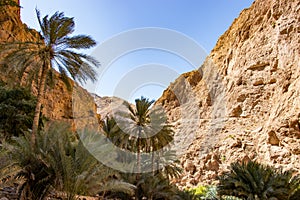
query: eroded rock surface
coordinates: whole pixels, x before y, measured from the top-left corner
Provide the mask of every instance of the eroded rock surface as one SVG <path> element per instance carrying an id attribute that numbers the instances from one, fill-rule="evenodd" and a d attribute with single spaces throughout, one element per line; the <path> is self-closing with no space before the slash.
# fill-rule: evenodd
<path id="1" fill-rule="evenodd" d="M 176 127 L 176 137 L 178 142 L 187 137 L 192 137 L 187 149 L 183 145 L 184 154 L 181 158 L 182 164 L 185 168 L 185 173 L 181 179 L 177 181 L 179 185 L 190 187 L 200 184 L 213 182 L 215 177 L 223 171 L 228 169 L 229 164 L 234 161 L 254 159 L 273 166 L 288 169 L 300 170 L 300 133 L 299 129 L 300 103 L 300 2 L 296 0 L 256 0 L 250 8 L 244 10 L 231 26 L 219 39 L 215 47 L 199 70 L 181 75 L 164 93 L 157 103 L 163 105 L 168 113 L 169 119 Z M 195 170 L 185 166 L 195 166 Z"/>

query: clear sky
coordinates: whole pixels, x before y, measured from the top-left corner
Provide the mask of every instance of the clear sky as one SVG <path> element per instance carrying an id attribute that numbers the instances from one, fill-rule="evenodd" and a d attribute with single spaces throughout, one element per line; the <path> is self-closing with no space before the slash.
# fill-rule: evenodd
<path id="1" fill-rule="evenodd" d="M 38 29 L 35 13 L 35 8 L 39 9 L 43 16 L 47 14 L 51 15 L 56 11 L 63 11 L 67 16 L 74 17 L 76 25 L 76 30 L 75 34 L 84 34 L 91 35 L 100 45 L 118 34 L 138 28 L 153 27 L 162 28 L 175 31 L 197 42 L 203 49 L 208 54 L 215 45 L 217 40 L 229 27 L 242 10 L 250 6 L 254 0 L 144 0 L 87 0 L 83 1 L 75 0 L 21 0 L 21 15 L 23 22 L 32 28 Z M 119 57 L 105 69 L 99 77 L 99 81 L 92 87 L 86 86 L 89 90 L 102 96 L 118 95 L 131 101 L 135 98 L 143 95 L 152 99 L 157 99 L 168 85 L 179 74 L 195 69 L 195 67 L 181 57 L 170 52 L 157 49 L 142 49 L 137 51 L 133 51 Z M 161 65 L 166 67 L 170 70 L 161 76 L 166 78 L 163 82 L 149 81 L 154 75 L 150 73 L 148 82 L 142 83 L 132 90 L 126 97 L 116 94 L 116 88 L 120 85 L 127 85 L 125 81 L 128 74 L 136 74 L 135 71 L 151 67 L 151 63 L 156 63 L 152 66 L 156 71 Z M 85 52 L 93 54 L 96 48 Z M 133 78 L 130 75 L 127 79 Z M 106 56 L 104 51 L 102 56 Z M 161 68 L 163 72 L 164 67 Z"/>

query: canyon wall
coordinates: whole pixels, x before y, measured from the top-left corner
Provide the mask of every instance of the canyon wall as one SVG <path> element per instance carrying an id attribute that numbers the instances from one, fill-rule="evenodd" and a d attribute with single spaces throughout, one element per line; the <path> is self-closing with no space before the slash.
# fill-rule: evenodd
<path id="1" fill-rule="evenodd" d="M 212 183 L 218 174 L 228 169 L 230 163 L 239 160 L 257 160 L 261 162 L 286 169 L 300 170 L 300 85 L 300 2 L 296 0 L 256 0 L 251 7 L 242 11 L 240 15 L 220 38 L 202 66 L 197 70 L 182 75 L 166 89 L 157 103 L 163 105 L 167 112 L 170 120 L 176 127 L 176 143 L 181 144 L 183 140 L 190 139 L 186 144 L 177 146 L 178 150 L 185 151 L 181 157 L 182 165 L 185 169 L 185 173 L 177 183 L 182 186 L 191 187 L 200 183 Z"/>

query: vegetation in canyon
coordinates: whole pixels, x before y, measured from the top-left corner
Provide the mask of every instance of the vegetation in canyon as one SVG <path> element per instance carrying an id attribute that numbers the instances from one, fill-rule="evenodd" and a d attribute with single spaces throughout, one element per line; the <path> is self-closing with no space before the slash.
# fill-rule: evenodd
<path id="1" fill-rule="evenodd" d="M 77 50 L 87 49 L 96 45 L 95 41 L 89 36 L 82 35 L 72 36 L 75 24 L 73 18 L 65 17 L 64 13 L 57 12 L 52 16 L 41 17 L 40 12 L 36 11 L 39 24 L 41 29 L 38 35 L 37 41 L 8 41 L 0 42 L 0 54 L 3 58 L 4 64 L 0 63 L 7 73 L 16 75 L 16 81 L 21 85 L 12 87 L 4 82 L 0 84 L 0 193 L 11 187 L 17 195 L 14 199 L 30 199 L 34 200 L 53 199 L 62 199 L 71 200 L 88 198 L 101 199 L 116 199 L 183 200 L 237 200 L 241 199 L 250 200 L 295 200 L 300 199 L 300 180 L 299 171 L 293 170 L 284 170 L 279 167 L 262 164 L 249 158 L 245 160 L 232 162 L 228 168 L 220 174 L 215 173 L 217 181 L 215 185 L 201 185 L 196 182 L 195 187 L 187 187 L 183 189 L 177 185 L 175 181 L 182 178 L 184 168 L 189 168 L 189 173 L 197 173 L 197 168 L 191 164 L 186 166 L 178 160 L 170 144 L 174 141 L 175 129 L 164 112 L 158 107 L 153 100 L 143 97 L 136 99 L 134 104 L 124 101 L 122 105 L 124 109 L 102 119 L 95 129 L 89 128 L 75 129 L 65 120 L 55 120 L 44 117 L 42 111 L 45 92 L 50 90 L 57 77 L 64 82 L 68 89 L 72 91 L 75 81 L 84 82 L 88 80 L 96 81 L 96 73 L 94 68 L 100 66 L 99 61 L 88 55 L 81 53 Z M 124 152 L 128 151 L 133 154 L 119 154 L 115 156 L 118 161 L 132 167 L 132 172 L 121 172 L 103 164 L 91 154 L 90 149 L 97 151 L 99 157 L 107 157 L 108 149 L 101 151 L 105 146 L 96 146 L 109 141 Z M 223 140 L 235 141 L 230 144 L 232 148 L 252 148 L 253 144 L 249 142 L 243 146 L 242 139 L 231 135 Z M 16 1 L 0 0 L 0 7 L 17 6 Z M 210 164 L 215 163 L 219 167 L 220 157 L 211 155 L 207 159 Z M 148 161 L 142 162 L 143 153 L 150 154 Z M 297 131 L 297 125 L 288 129 L 289 134 Z M 107 141 L 96 141 L 100 133 Z M 83 139 L 89 139 L 91 147 L 84 144 Z M 228 155 L 224 155 L 221 162 L 225 162 Z M 143 167 L 151 170 L 143 173 Z M 37 92 L 32 95 L 35 87 Z M 57 69 L 60 75 L 56 77 Z M 298 117 L 296 124 L 300 122 Z M 204 166 L 204 170 L 210 167 Z"/>

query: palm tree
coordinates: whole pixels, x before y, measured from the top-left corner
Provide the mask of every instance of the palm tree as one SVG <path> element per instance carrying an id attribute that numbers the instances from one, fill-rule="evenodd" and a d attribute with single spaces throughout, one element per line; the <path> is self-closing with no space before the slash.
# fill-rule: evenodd
<path id="1" fill-rule="evenodd" d="M 253 161 L 246 162 L 240 163 L 238 162 L 231 164 L 231 168 L 230 172 L 226 172 L 219 177 L 219 184 L 217 189 L 220 196 L 225 195 L 239 197 L 239 198 L 252 200 L 256 199 L 265 200 L 269 199 L 273 197 L 279 199 L 289 199 L 290 195 L 294 193 L 299 185 L 300 181 L 299 176 L 293 176 L 293 171 L 288 171 L 276 170 L 269 166 L 265 166 Z"/>
<path id="2" fill-rule="evenodd" d="M 154 176 L 155 172 L 155 171 L 159 169 L 159 165 L 155 170 L 155 165 L 156 165 L 159 159 L 159 155 L 163 148 L 169 146 L 169 145 L 173 140 L 174 135 L 173 126 L 169 125 L 167 122 L 167 118 L 165 114 L 161 108 L 159 107 L 153 106 L 150 111 L 150 121 L 151 119 L 149 126 L 145 127 L 145 129 L 147 133 L 150 137 L 147 138 L 148 142 L 147 141 L 148 146 L 146 146 L 146 152 L 152 153 L 151 160 L 152 169 L 152 173 Z"/>
<path id="3" fill-rule="evenodd" d="M 160 175 L 153 176 L 150 174 L 143 174 L 142 178 L 141 179 L 137 184 L 138 189 L 140 190 L 140 194 L 142 198 L 145 197 L 150 200 L 156 200 L 161 199 L 170 200 L 179 199 L 179 196 L 176 195 L 177 191 L 175 187 L 170 184 L 169 180 Z"/>
<path id="4" fill-rule="evenodd" d="M 125 101 L 123 104 L 125 106 L 121 108 L 114 114 L 114 118 L 108 117 L 103 123 L 103 130 L 108 139 L 118 147 L 136 153 L 137 161 L 136 160 L 137 171 L 136 175 L 130 175 L 135 177 L 135 181 L 129 181 L 134 184 L 137 184 L 136 199 L 142 198 L 140 192 L 138 185 L 141 175 L 141 153 L 152 153 L 151 160 L 147 160 L 145 168 L 146 167 L 150 169 L 150 163 L 152 168 L 152 175 L 155 175 L 155 170 L 159 176 L 163 174 L 167 176 L 175 177 L 179 174 L 180 170 L 175 162 L 170 162 L 169 158 L 174 159 L 174 153 L 172 156 L 168 155 L 169 151 L 163 152 L 164 147 L 168 147 L 173 140 L 174 134 L 173 127 L 167 123 L 167 118 L 160 108 L 156 107 L 152 107 L 154 101 L 150 101 L 142 96 L 141 98 L 135 100 L 135 106 Z M 164 159 L 159 159 L 161 155 Z M 163 168 L 163 170 L 159 170 L 157 169 Z M 159 152 L 162 152 L 160 155 Z"/>
<path id="5" fill-rule="evenodd" d="M 133 141 L 131 139 L 130 135 L 126 133 L 120 128 L 115 119 L 116 118 L 110 117 L 108 116 L 102 123 L 102 129 L 105 135 L 114 145 L 123 150 L 127 150 L 131 151 L 134 145 Z M 125 151 L 119 151 L 117 157 L 118 162 L 130 164 L 134 167 L 134 155 L 132 154 L 125 153 Z"/>
<path id="6" fill-rule="evenodd" d="M 40 114 L 42 101 L 44 97 L 46 82 L 54 78 L 55 69 L 59 70 L 61 78 L 70 89 L 71 85 L 67 75 L 69 75 L 76 81 L 83 83 L 89 79 L 95 82 L 96 78 L 96 73 L 93 67 L 97 67 L 101 64 L 92 57 L 88 55 L 78 52 L 78 50 L 91 48 L 97 44 L 90 36 L 81 35 L 73 36 L 70 35 L 74 32 L 74 26 L 75 24 L 73 18 L 65 17 L 63 13 L 57 12 L 51 17 L 46 16 L 41 18 L 40 13 L 37 9 L 36 12 L 40 28 L 40 39 L 36 41 L 1 43 L 0 48 L 5 57 L 5 61 L 11 67 L 8 71 L 13 71 L 18 72 L 21 78 L 28 72 L 27 79 L 28 81 L 36 80 L 38 91 L 34 117 L 32 128 L 32 141 L 34 144 L 36 136 Z"/>
<path id="7" fill-rule="evenodd" d="M 110 139 L 113 144 L 118 147 L 122 149 L 126 149 L 129 150 L 131 146 L 130 141 L 130 135 L 123 132 L 123 131 L 118 125 L 115 119 L 116 118 L 108 117 L 103 121 L 102 125 L 102 129 L 107 138 Z"/>
<path id="8" fill-rule="evenodd" d="M 137 155 L 137 179 L 139 179 L 139 176 L 141 172 L 141 157 L 142 147 L 146 145 L 145 144 L 146 140 L 144 138 L 147 136 L 145 131 L 145 127 L 150 124 L 151 121 L 150 116 L 150 109 L 152 105 L 154 102 L 154 100 L 148 101 L 150 100 L 142 96 L 140 99 L 136 99 L 135 102 L 135 106 L 131 106 L 128 102 L 128 108 L 130 113 L 130 117 L 134 124 L 134 126 L 130 128 L 130 134 L 135 136 L 132 139 L 136 145 L 135 144 Z"/>
<path id="9" fill-rule="evenodd" d="M 160 173 L 165 176 L 165 177 L 170 179 L 179 178 L 182 171 L 182 169 L 180 166 L 180 162 L 178 159 L 175 151 L 170 149 L 163 152 L 162 151 L 162 155 L 159 156 L 157 161 L 156 162 L 158 171 L 156 172 L 159 173 Z"/>
<path id="10" fill-rule="evenodd" d="M 37 133 L 36 143 L 31 149 L 31 138 L 29 134 L 20 137 L 16 137 L 11 144 L 7 143 L 3 145 L 5 152 L 1 158 L 0 169 L 0 180 L 5 180 L 5 184 L 15 183 L 16 179 L 20 183 L 19 196 L 27 199 L 40 200 L 47 196 L 52 189 L 54 189 L 67 199 L 70 200 L 76 199 L 76 195 L 95 195 L 101 192 L 104 193 L 108 191 L 121 191 L 126 193 L 133 194 L 135 189 L 133 185 L 114 178 L 119 173 L 99 163 L 97 159 L 91 155 L 80 141 L 70 131 L 69 127 L 64 124 L 52 124 L 45 131 Z"/>

